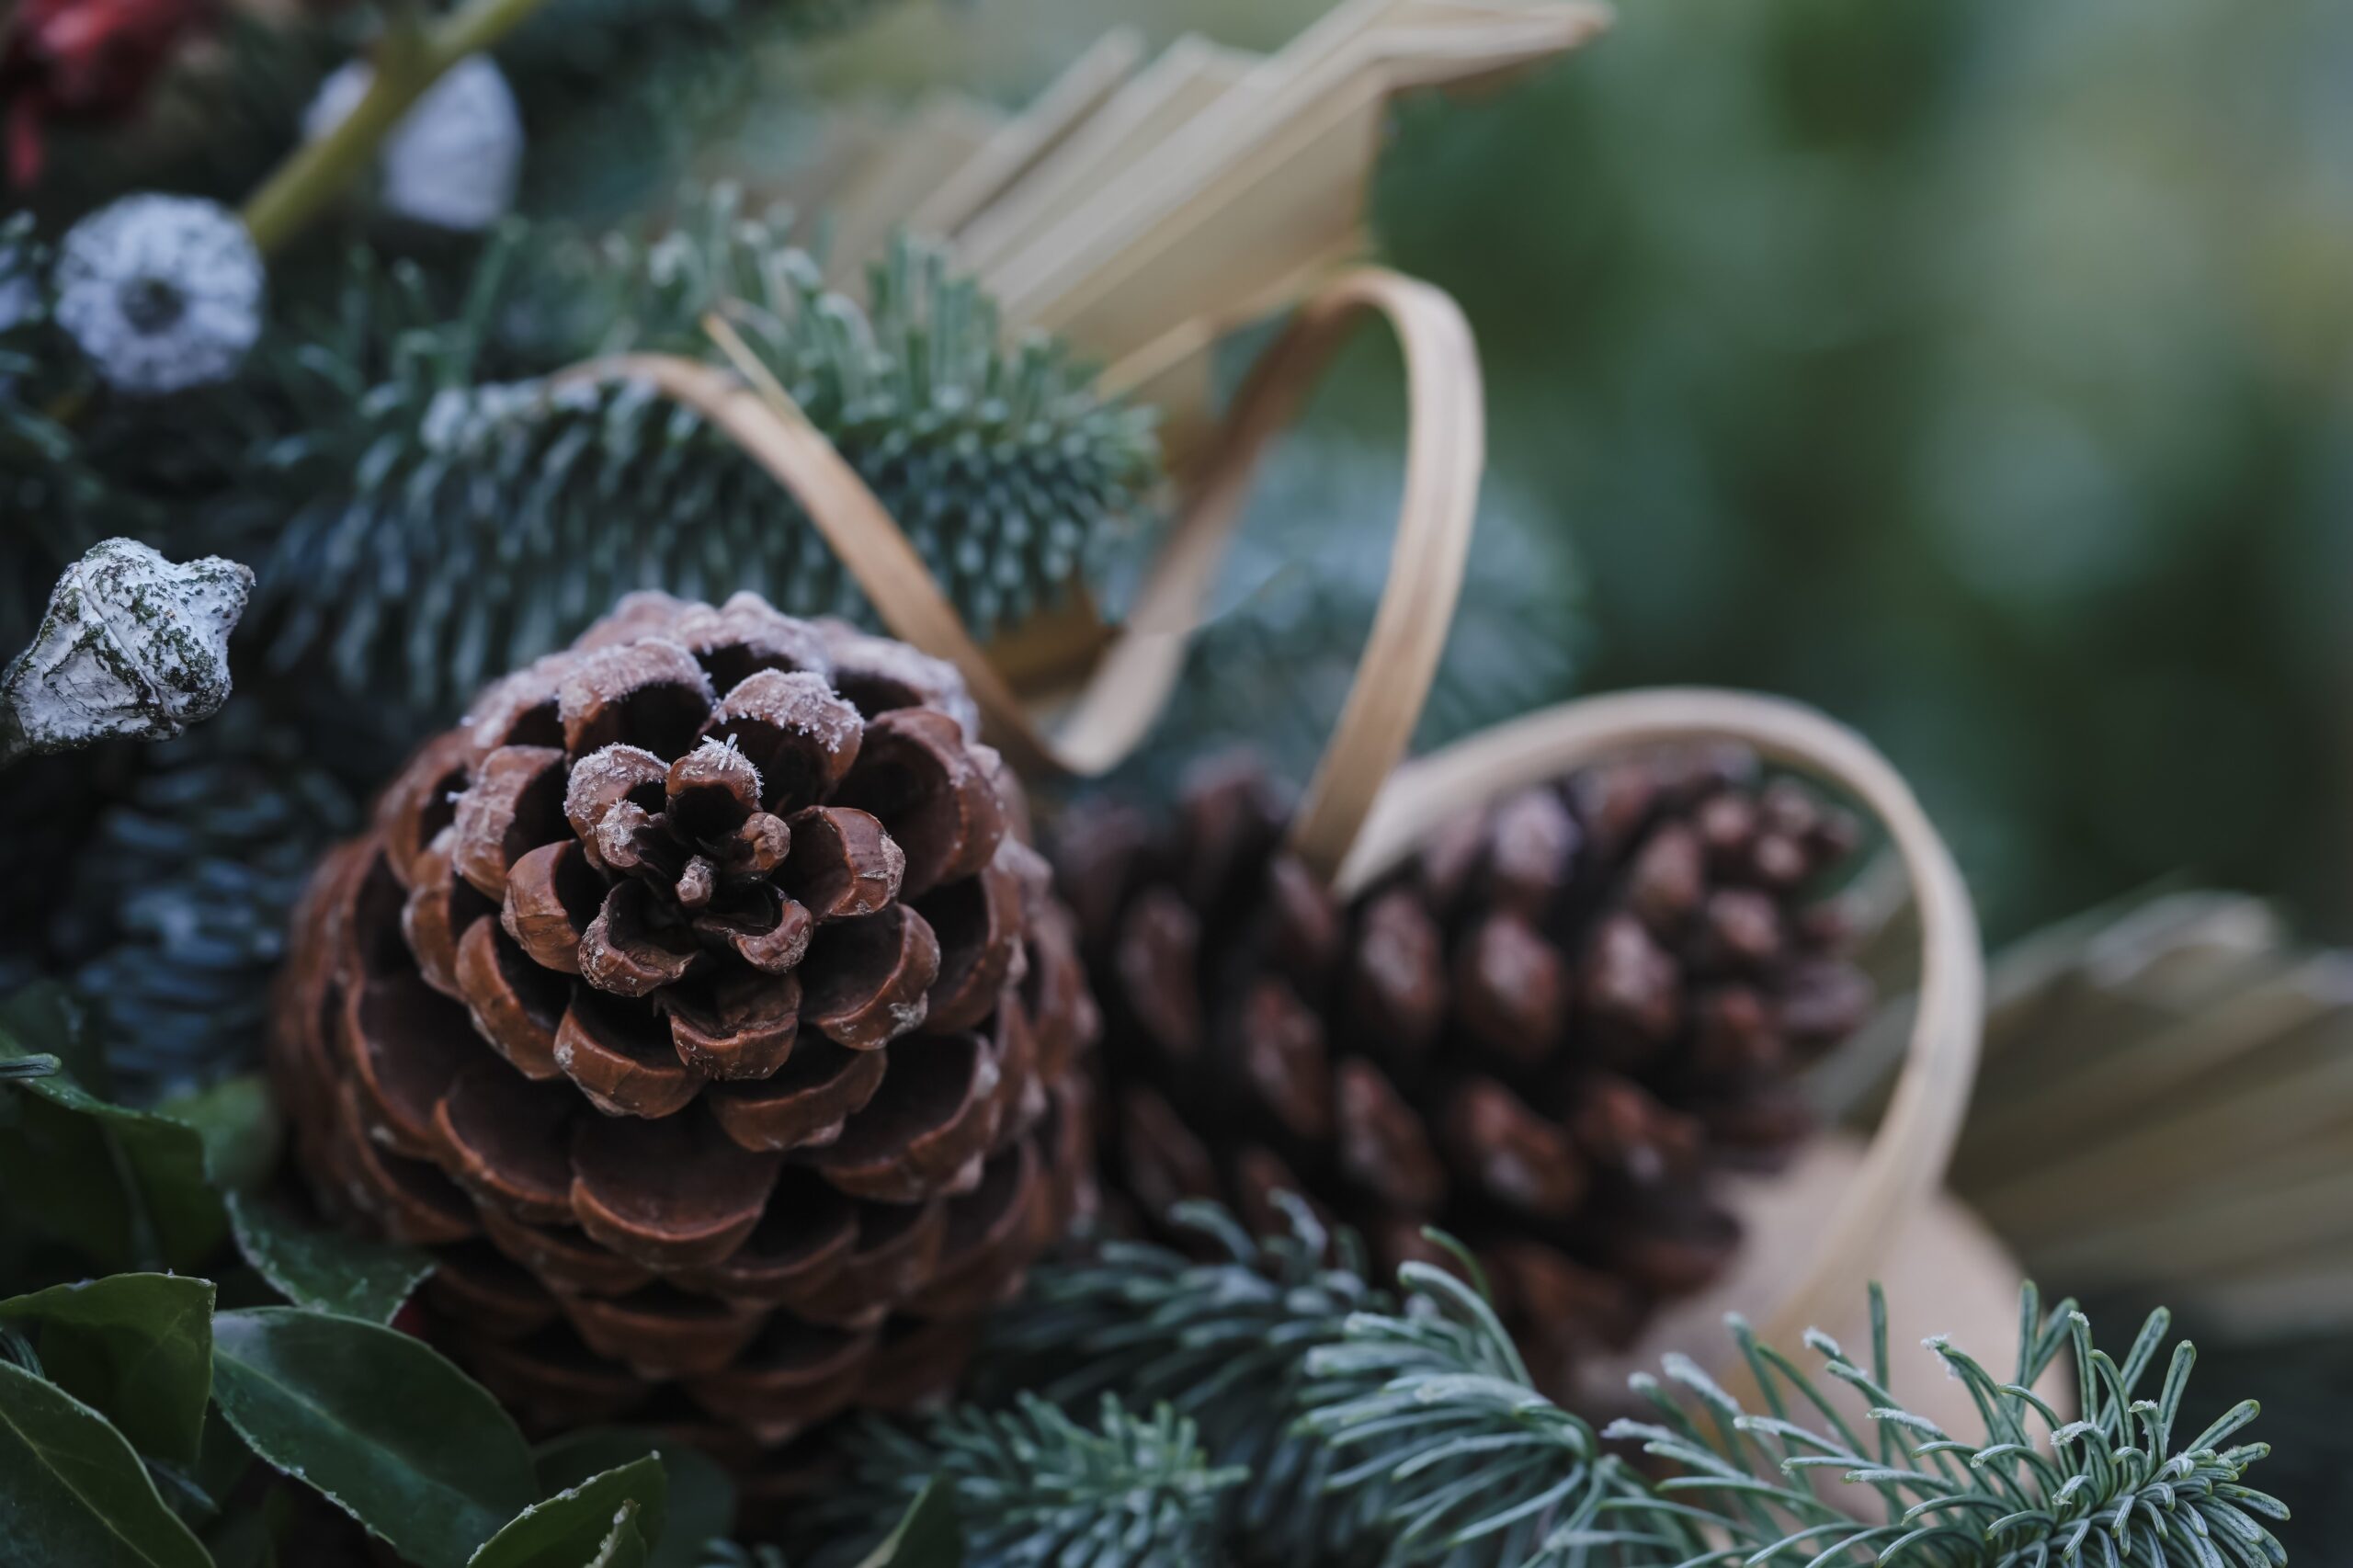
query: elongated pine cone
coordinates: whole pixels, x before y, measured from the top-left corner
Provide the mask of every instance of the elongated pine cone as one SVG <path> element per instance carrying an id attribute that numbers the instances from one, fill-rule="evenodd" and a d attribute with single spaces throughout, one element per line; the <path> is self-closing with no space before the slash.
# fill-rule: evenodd
<path id="1" fill-rule="evenodd" d="M 974 712 L 951 667 L 838 622 L 793 620 L 746 594 L 718 608 L 639 593 L 577 642 L 486 690 L 465 722 L 426 744 L 381 797 L 370 831 L 326 858 L 298 915 L 272 1056 L 307 1173 L 325 1209 L 349 1222 L 438 1251 L 426 1295 L 433 1334 L 530 1423 L 544 1426 L 622 1416 L 690 1432 L 746 1464 L 848 1407 L 898 1409 L 940 1393 L 957 1376 L 982 1312 L 1017 1288 L 1026 1267 L 1092 1199 L 1081 1058 L 1097 1031 L 1068 915 L 1052 899 L 1017 782 L 973 736 Z"/>
<path id="2" fill-rule="evenodd" d="M 1734 1251 L 1738 1227 L 1708 1196 L 1711 1168 L 1782 1155 L 1809 1128 L 1793 1072 L 1862 1023 L 1870 1001 L 1868 982 L 1838 957 L 1838 922 L 1807 892 L 1853 853 L 1855 823 L 1791 781 L 1762 782 L 1753 756 L 1731 747 L 1656 754 L 1590 769 L 1451 823 L 1384 882 L 1344 907 L 1281 845 L 1285 803 L 1246 758 L 1196 768 L 1166 832 L 1128 808 L 1088 803 L 1065 815 L 1056 839 L 1062 887 L 1077 913 L 1106 1024 L 1105 1176 L 1146 1219 L 1188 1196 L 1221 1199 L 1265 1231 L 1284 1225 L 1269 1197 L 1288 1188 L 1367 1237 L 1384 1267 L 1435 1255 L 1419 1233 L 1432 1224 L 1472 1245 L 1539 1380 L 1563 1399 L 1586 1401 L 1576 1374 L 1598 1350 L 1627 1346 L 1656 1302 L 1706 1284 Z"/>

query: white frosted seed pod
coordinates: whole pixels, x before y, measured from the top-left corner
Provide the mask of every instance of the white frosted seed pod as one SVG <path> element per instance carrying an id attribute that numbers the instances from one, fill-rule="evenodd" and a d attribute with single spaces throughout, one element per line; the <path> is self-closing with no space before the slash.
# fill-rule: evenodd
<path id="1" fill-rule="evenodd" d="M 202 199 L 147 194 L 124 198 L 77 222 L 62 243 L 56 275 L 55 318 L 110 387 L 133 395 L 161 395 L 222 381 L 235 370 L 260 334 L 264 265 L 243 223 L 227 208 Z"/>
<path id="2" fill-rule="evenodd" d="M 139 541 L 119 538 L 99 542 L 63 574 L 54 589 L 33 642 L 0 675 L 0 764 L 28 754 L 68 750 L 114 736 L 163 741 L 216 712 L 232 691 L 227 641 L 249 597 L 254 574 L 245 566 L 213 556 L 176 565 Z"/>

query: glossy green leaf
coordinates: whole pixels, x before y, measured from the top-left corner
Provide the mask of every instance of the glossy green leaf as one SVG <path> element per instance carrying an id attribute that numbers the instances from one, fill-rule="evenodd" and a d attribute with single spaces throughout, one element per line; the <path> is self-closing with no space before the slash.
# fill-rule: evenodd
<path id="1" fill-rule="evenodd" d="M 85 1005 L 65 987 L 51 981 L 28 985 L 0 1001 L 0 1031 L 58 1056 L 60 1069 L 100 1098 L 112 1099 L 114 1087 L 98 1029 Z"/>
<path id="2" fill-rule="evenodd" d="M 165 1506 L 130 1443 L 104 1417 L 66 1392 L 9 1362 L 0 1361 L 0 1568 L 210 1568 L 210 1560 L 193 1534 Z"/>
<path id="3" fill-rule="evenodd" d="M 594 1557 L 613 1532 L 615 1517 L 624 1504 L 634 1504 L 639 1534 L 654 1541 L 662 1539 L 666 1510 L 666 1483 L 662 1460 L 649 1454 L 599 1473 L 529 1507 L 504 1527 L 472 1556 L 469 1568 L 571 1568 Z"/>
<path id="4" fill-rule="evenodd" d="M 961 1568 L 963 1554 L 961 1528 L 954 1509 L 952 1491 L 935 1481 L 926 1483 L 887 1539 L 861 1562 L 858 1568 Z"/>
<path id="5" fill-rule="evenodd" d="M 262 1308 L 218 1314 L 214 1325 L 216 1397 L 222 1411 L 260 1458 L 312 1485 L 421 1568 L 460 1568 L 479 1547 L 538 1495 L 530 1455 L 513 1422 L 488 1393 L 422 1342 L 377 1324 L 292 1308 Z"/>
<path id="6" fill-rule="evenodd" d="M 164 1101 L 154 1107 L 155 1113 L 196 1129 L 203 1142 L 211 1183 L 224 1192 L 248 1189 L 265 1181 L 277 1166 L 282 1141 L 282 1122 L 266 1080 L 259 1074 L 247 1073 Z"/>
<path id="7" fill-rule="evenodd" d="M 648 1547 L 648 1568 L 701 1568 L 704 1542 L 732 1534 L 738 1494 L 733 1477 L 705 1453 L 642 1428 L 604 1427 L 567 1434 L 540 1446 L 536 1452 L 541 1491 L 551 1494 L 577 1484 L 600 1472 L 649 1454 L 658 1455 L 666 1475 L 666 1521 Z"/>
<path id="8" fill-rule="evenodd" d="M 244 1258 L 279 1292 L 295 1305 L 378 1323 L 387 1323 L 433 1267 L 431 1256 L 416 1248 L 369 1240 L 338 1231 L 303 1224 L 276 1204 L 241 1193 L 233 1193 L 228 1200 L 235 1241 Z"/>
<path id="9" fill-rule="evenodd" d="M 12 1082 L 0 1091 L 0 1187 L 10 1220 L 110 1269 L 196 1267 L 222 1242 L 228 1229 L 225 1211 L 209 1179 L 203 1139 L 195 1128 L 163 1116 L 110 1104 L 86 1088 L 71 1072 Z M 70 1011 L 17 1006 L 0 1017 L 0 1061 L 19 1060 L 44 1051 L 69 1060 L 79 1049 Z M 35 1027 L 65 1031 L 27 1040 L 15 1032 L 29 1021 Z"/>
<path id="10" fill-rule="evenodd" d="M 33 1343 L 47 1379 L 105 1415 L 141 1453 L 173 1463 L 193 1464 L 198 1458 L 210 1391 L 213 1286 L 203 1278 L 152 1274 L 126 1274 L 52 1288 L 0 1301 L 0 1318 Z"/>
<path id="11" fill-rule="evenodd" d="M 278 1568 L 278 1541 L 287 1533 L 297 1494 L 289 1487 L 272 1487 L 212 1525 L 205 1531 L 203 1540 L 213 1559 L 214 1568 Z"/>
<path id="12" fill-rule="evenodd" d="M 631 1501 L 622 1504 L 612 1518 L 609 1530 L 594 1557 L 588 1561 L 587 1568 L 648 1568 L 649 1557 L 644 1536 L 637 1524 L 638 1506 Z"/>

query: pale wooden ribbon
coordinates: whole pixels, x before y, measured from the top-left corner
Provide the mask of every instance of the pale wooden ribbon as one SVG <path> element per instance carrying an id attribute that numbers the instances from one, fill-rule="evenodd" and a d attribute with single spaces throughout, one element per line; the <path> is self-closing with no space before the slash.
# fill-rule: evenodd
<path id="1" fill-rule="evenodd" d="M 1861 736 L 1813 710 L 1788 700 L 1705 688 L 1658 688 L 1577 699 L 1508 722 L 1398 767 L 1380 792 L 1337 875 L 1342 896 L 1358 892 L 1416 849 L 1443 821 L 1502 796 L 1643 745 L 1732 738 L 1746 742 L 1769 759 L 1805 770 L 1845 789 L 1882 821 L 1912 886 L 1923 949 L 1918 1006 L 1900 1076 L 1851 1187 L 1816 1233 L 1819 1243 L 1759 1273 L 1760 1317 L 1767 1342 L 1793 1346 L 1803 1330 L 1836 1314 L 1870 1278 L 1898 1229 L 1920 1215 L 1939 1189 L 1970 1100 L 1984 1020 L 1984 971 L 1974 909 L 1950 853 L 1898 771 Z"/>
<path id="2" fill-rule="evenodd" d="M 1459 598 L 1483 464 L 1483 400 L 1475 344 L 1457 305 L 1440 290 L 1385 269 L 1366 267 L 1340 274 L 1310 294 L 1247 376 L 1184 490 L 1181 512 L 1129 616 L 1049 734 L 973 639 L 914 548 L 859 476 L 720 323 L 713 335 L 735 352 L 741 375 L 678 356 L 623 355 L 591 361 L 564 373 L 563 381 L 636 381 L 694 410 L 722 430 L 794 496 L 894 635 L 959 667 L 981 710 L 988 735 L 1024 770 L 1099 776 L 1131 753 L 1166 702 L 1267 443 L 1285 428 L 1359 317 L 1377 314 L 1388 323 L 1404 349 L 1409 419 L 1404 492 L 1386 584 L 1356 674 L 1325 750 L 1291 826 L 1291 846 L 1327 880 L 1347 855 L 1382 781 L 1404 754 L 1433 680 Z"/>

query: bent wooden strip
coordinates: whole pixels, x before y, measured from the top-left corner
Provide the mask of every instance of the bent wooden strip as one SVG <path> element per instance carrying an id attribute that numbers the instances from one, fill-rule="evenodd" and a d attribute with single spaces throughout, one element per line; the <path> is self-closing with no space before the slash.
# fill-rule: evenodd
<path id="1" fill-rule="evenodd" d="M 1854 1178 L 1818 1232 L 1818 1244 L 1761 1272 L 1766 1310 L 1758 1315 L 1766 1344 L 1791 1344 L 1811 1324 L 1831 1319 L 1870 1278 L 1896 1236 L 1938 1194 L 1971 1097 L 1984 1020 L 1984 969 L 1973 906 L 1949 850 L 1898 771 L 1863 738 L 1829 718 L 1795 702 L 1726 690 L 1661 688 L 1576 699 L 1499 726 L 1398 768 L 1381 792 L 1336 879 L 1343 897 L 1361 890 L 1418 846 L 1438 825 L 1459 812 L 1599 759 L 1649 744 L 1732 738 L 1846 789 L 1882 821 L 1913 886 L 1923 947 L 1919 1002 L 1899 1081 Z"/>
<path id="2" fill-rule="evenodd" d="M 883 506 L 722 320 L 710 324 L 742 376 L 679 357 L 623 355 L 576 367 L 561 381 L 640 381 L 710 419 L 793 494 L 896 636 L 960 667 L 983 715 L 990 738 L 1025 769 L 1099 775 L 1131 754 L 1165 704 L 1267 444 L 1293 420 L 1308 392 L 1360 317 L 1378 314 L 1392 327 L 1404 351 L 1410 424 L 1404 494 L 1387 581 L 1360 664 L 1325 753 L 1292 826 L 1293 847 L 1324 877 L 1337 870 L 1381 783 L 1404 751 L 1429 690 L 1459 598 L 1483 462 L 1483 403 L 1476 349 L 1460 310 L 1443 291 L 1382 268 L 1345 272 L 1313 293 L 1245 380 L 1186 491 L 1186 505 L 1128 619 L 1050 737 L 982 650 Z"/>

